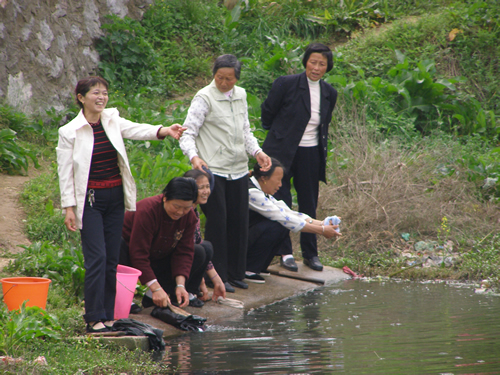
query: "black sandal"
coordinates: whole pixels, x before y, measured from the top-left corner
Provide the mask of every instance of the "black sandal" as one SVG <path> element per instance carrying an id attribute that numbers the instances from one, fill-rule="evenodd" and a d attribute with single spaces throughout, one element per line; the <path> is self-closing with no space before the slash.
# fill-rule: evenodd
<path id="1" fill-rule="evenodd" d="M 111 330 L 100 321 L 97 321 L 92 323 L 87 323 L 86 330 L 87 333 L 101 333 L 108 332 Z M 103 324 L 103 328 L 97 328 L 99 329 L 93 328 L 99 323 Z"/>
<path id="2" fill-rule="evenodd" d="M 189 300 L 189 306 L 200 308 L 203 306 L 204 306 L 204 302 L 196 297 L 195 297 Z"/>

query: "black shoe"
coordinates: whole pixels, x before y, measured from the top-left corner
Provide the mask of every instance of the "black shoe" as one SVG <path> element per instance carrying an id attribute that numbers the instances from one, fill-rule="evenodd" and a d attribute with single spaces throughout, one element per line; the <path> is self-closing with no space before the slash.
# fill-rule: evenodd
<path id="1" fill-rule="evenodd" d="M 142 305 L 144 308 L 148 308 L 149 307 L 154 306 L 154 303 L 151 297 L 149 297 L 146 295 L 144 295 L 142 299 Z"/>
<path id="2" fill-rule="evenodd" d="M 233 293 L 235 293 L 235 290 L 232 285 L 228 282 L 226 282 L 224 283 L 226 292 Z"/>
<path id="3" fill-rule="evenodd" d="M 323 266 L 317 256 L 315 256 L 309 259 L 303 259 L 303 263 L 310 268 L 316 271 L 321 271 L 323 270 Z"/>
<path id="4" fill-rule="evenodd" d="M 137 303 L 132 303 L 130 310 L 130 314 L 137 314 L 142 311 L 142 307 L 136 304 Z"/>
<path id="5" fill-rule="evenodd" d="M 110 332 L 110 329 L 106 326 L 100 321 L 98 321 L 91 323 L 87 323 L 86 328 L 86 332 L 89 333 L 99 333 Z M 96 328 L 94 327 L 98 324 L 101 323 L 103 326 L 103 328 Z"/>
<path id="6" fill-rule="evenodd" d="M 265 283 L 265 279 L 261 276 L 258 274 L 255 273 L 250 275 L 246 274 L 244 279 L 246 282 L 250 282 L 262 284 Z"/>
<path id="7" fill-rule="evenodd" d="M 235 287 L 237 287 L 243 289 L 248 289 L 248 284 L 241 280 L 237 280 L 231 279 L 229 281 L 229 284 Z"/>
<path id="8" fill-rule="evenodd" d="M 293 272 L 297 272 L 298 271 L 298 267 L 294 259 L 292 258 L 288 258 L 288 259 L 284 261 L 282 257 L 280 257 L 280 265 L 286 269 Z"/>
<path id="9" fill-rule="evenodd" d="M 200 308 L 203 306 L 204 306 L 204 302 L 199 299 L 195 297 L 195 298 L 189 300 L 189 306 Z"/>

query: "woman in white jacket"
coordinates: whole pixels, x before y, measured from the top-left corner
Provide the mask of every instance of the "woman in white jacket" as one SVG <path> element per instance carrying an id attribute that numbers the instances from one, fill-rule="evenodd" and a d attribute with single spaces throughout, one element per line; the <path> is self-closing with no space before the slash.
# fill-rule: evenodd
<path id="1" fill-rule="evenodd" d="M 89 77 L 78 81 L 76 88 L 76 100 L 81 109 L 76 118 L 59 129 L 59 141 L 56 149 L 61 197 L 61 205 L 65 212 L 65 224 L 69 231 L 80 230 L 86 275 L 84 288 L 86 329 L 88 333 L 108 331 L 113 324 L 116 287 L 116 276 L 124 214 L 125 209 L 134 212 L 136 200 L 136 188 L 129 166 L 123 138 L 142 140 L 164 139 L 168 135 L 178 140 L 185 129 L 177 124 L 167 127 L 159 125 L 139 124 L 121 118 L 117 109 L 105 109 L 108 99 L 108 84 L 102 77 Z"/>

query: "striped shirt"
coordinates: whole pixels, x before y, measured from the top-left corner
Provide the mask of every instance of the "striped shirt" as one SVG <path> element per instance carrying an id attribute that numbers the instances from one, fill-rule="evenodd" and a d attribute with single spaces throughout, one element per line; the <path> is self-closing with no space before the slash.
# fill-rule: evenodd
<path id="1" fill-rule="evenodd" d="M 90 123 L 94 133 L 94 144 L 90 169 L 89 176 L 88 188 L 109 188 L 122 185 L 122 180 L 118 163 L 117 152 L 109 140 L 104 130 L 100 120 L 96 123 Z"/>

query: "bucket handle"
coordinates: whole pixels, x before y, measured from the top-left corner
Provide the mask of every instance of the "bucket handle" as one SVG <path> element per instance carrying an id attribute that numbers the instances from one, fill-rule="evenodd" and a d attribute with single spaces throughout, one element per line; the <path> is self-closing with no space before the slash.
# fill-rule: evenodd
<path id="1" fill-rule="evenodd" d="M 135 290 L 133 291 L 131 290 L 119 280 L 117 278 L 118 283 L 120 284 L 127 290 L 135 295 Z"/>
<path id="2" fill-rule="evenodd" d="M 17 286 L 19 285 L 15 284 L 13 285 L 3 294 L 2 298 L 6 298 L 5 297 L 11 290 Z"/>

